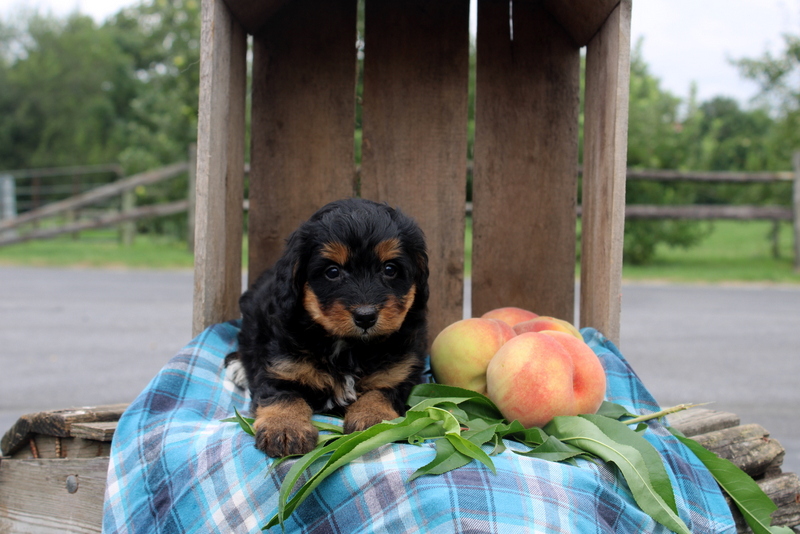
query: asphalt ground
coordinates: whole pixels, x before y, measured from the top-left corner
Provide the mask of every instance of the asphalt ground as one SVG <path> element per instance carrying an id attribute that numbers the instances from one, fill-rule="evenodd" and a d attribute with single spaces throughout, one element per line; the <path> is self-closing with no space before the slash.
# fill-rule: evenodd
<path id="1" fill-rule="evenodd" d="M 10 427 L 20 415 L 43 410 L 132 401 L 167 360 L 191 339 L 192 272 L 182 271 L 63 269 L 0 267 L 0 434 Z M 800 331 L 800 287 L 765 285 L 687 285 L 640 283 L 623 285 L 620 350 L 662 406 L 696 402 L 712 402 L 711 408 L 738 413 L 743 423 L 760 423 L 787 449 L 784 470 L 800 473 L 800 349 L 796 333 Z"/>

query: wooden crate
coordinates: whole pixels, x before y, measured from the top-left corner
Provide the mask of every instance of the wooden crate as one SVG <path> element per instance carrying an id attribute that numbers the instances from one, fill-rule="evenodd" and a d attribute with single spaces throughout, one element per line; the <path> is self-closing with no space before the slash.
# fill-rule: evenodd
<path id="1" fill-rule="evenodd" d="M 4 435 L 1 442 L 2 454 L 0 461 L 0 533 L 81 533 L 100 532 L 110 447 L 116 423 L 127 405 L 119 404 L 42 412 L 21 417 Z"/>
<path id="2" fill-rule="evenodd" d="M 357 0 L 204 0 L 197 172 L 196 261 L 193 329 L 197 333 L 211 324 L 239 317 L 237 300 L 241 292 L 242 181 L 245 152 L 246 53 L 248 33 L 253 35 L 249 215 L 249 277 L 251 281 L 276 260 L 289 233 L 327 201 L 357 195 L 398 206 L 418 220 L 427 236 L 431 266 L 430 329 L 431 333 L 462 317 L 469 59 L 469 0 L 386 0 L 365 2 L 361 168 L 357 174 L 354 154 Z M 494 307 L 513 305 L 572 320 L 574 316 L 577 181 L 579 157 L 580 50 L 586 50 L 583 164 L 580 325 L 594 327 L 618 342 L 627 132 L 631 0 L 547 0 L 514 2 L 511 15 L 508 0 L 480 0 L 478 6 L 476 113 L 474 156 L 472 310 L 477 315 Z"/>

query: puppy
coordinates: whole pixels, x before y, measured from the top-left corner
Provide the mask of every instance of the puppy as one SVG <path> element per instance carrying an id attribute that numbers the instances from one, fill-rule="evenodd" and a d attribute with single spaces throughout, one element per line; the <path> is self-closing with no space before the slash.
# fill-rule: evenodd
<path id="1" fill-rule="evenodd" d="M 257 447 L 273 458 L 309 452 L 317 445 L 318 432 L 311 422 L 311 414 L 320 412 L 344 415 L 344 431 L 350 433 L 402 415 L 410 388 L 420 382 L 427 345 L 428 259 L 423 234 L 413 220 L 389 206 L 362 199 L 336 200 L 322 208 L 289 237 L 283 254 L 272 269 L 265 272 L 241 298 L 242 326 L 239 336 L 238 358 L 250 388 Z"/>

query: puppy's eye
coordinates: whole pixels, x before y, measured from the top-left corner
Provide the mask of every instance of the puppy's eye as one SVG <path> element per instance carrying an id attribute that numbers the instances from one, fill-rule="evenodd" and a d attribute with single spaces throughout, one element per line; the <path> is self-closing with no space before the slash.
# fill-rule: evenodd
<path id="1" fill-rule="evenodd" d="M 399 272 L 399 268 L 393 263 L 386 263 L 383 267 L 383 273 L 385 277 L 390 278 L 395 278 Z"/>
<path id="2" fill-rule="evenodd" d="M 324 275 L 330 280 L 334 280 L 340 277 L 341 273 L 339 266 L 330 266 L 325 270 Z"/>

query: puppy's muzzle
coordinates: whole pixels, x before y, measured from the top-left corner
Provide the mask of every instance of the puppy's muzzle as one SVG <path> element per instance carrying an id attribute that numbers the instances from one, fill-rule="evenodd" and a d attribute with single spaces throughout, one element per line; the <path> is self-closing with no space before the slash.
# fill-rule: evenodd
<path id="1" fill-rule="evenodd" d="M 365 331 L 372 327 L 377 323 L 378 317 L 378 310 L 375 306 L 363 305 L 355 308 L 352 313 L 354 324 Z"/>

